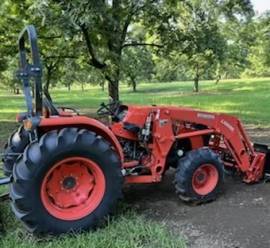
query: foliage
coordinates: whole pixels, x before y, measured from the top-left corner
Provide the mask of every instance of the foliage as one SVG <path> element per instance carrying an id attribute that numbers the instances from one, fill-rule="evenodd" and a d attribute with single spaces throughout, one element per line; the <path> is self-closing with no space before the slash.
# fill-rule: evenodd
<path id="1" fill-rule="evenodd" d="M 215 62 L 221 62 L 224 58 L 224 52 L 226 49 L 226 44 L 220 32 L 218 25 L 218 15 L 213 11 L 211 2 L 203 1 L 194 1 L 193 10 L 189 16 L 189 20 L 185 29 L 186 32 L 191 35 L 190 40 L 192 41 L 187 43 L 184 49 L 183 54 L 184 58 L 181 60 L 186 60 L 188 64 L 188 68 L 193 76 L 194 80 L 194 91 L 199 92 L 199 80 L 202 74 L 205 74 L 209 69 L 215 65 Z"/>
<path id="2" fill-rule="evenodd" d="M 122 51 L 125 47 L 147 45 L 138 41 L 134 41 L 130 33 L 129 28 L 132 23 L 137 23 L 143 15 L 147 15 L 152 6 L 157 4 L 153 1 L 133 1 L 125 0 L 103 1 L 96 2 L 92 1 L 69 1 L 61 0 L 57 6 L 54 1 L 40 1 L 39 9 L 41 13 L 44 13 L 45 21 L 50 19 L 49 14 L 52 9 L 58 10 L 59 15 L 67 18 L 68 24 L 65 33 L 69 35 L 70 39 L 74 39 L 75 35 L 80 35 L 84 43 L 82 53 L 88 64 L 101 71 L 109 84 L 109 95 L 115 100 L 119 99 L 118 88 L 121 70 Z M 64 25 L 60 24 L 63 29 L 65 29 Z M 164 5 L 162 1 L 158 5 Z M 57 21 L 62 23 L 61 18 Z"/>
<path id="3" fill-rule="evenodd" d="M 126 0 L 89 1 L 45 0 L 10 1 L 5 0 L 0 3 L 0 12 L 1 16 L 0 25 L 0 75 L 1 83 L 12 89 L 17 89 L 19 85 L 15 77 L 17 46 L 15 42 L 19 31 L 27 24 L 35 24 L 39 35 L 39 43 L 44 69 L 44 90 L 48 92 L 50 88 L 59 85 L 65 85 L 69 90 L 73 84 L 79 84 L 83 90 L 86 84 L 99 84 L 104 90 L 105 82 L 108 82 L 109 95 L 115 99 L 119 97 L 118 89 L 120 80 L 136 89 L 137 83 L 141 81 L 149 81 L 153 79 L 159 81 L 194 80 L 195 91 L 199 90 L 199 80 L 206 79 L 216 79 L 216 83 L 223 78 L 238 78 L 242 75 L 247 76 L 268 76 L 270 72 L 268 55 L 269 47 L 269 13 L 257 18 L 253 18 L 253 9 L 250 0 L 207 0 L 203 1 L 195 0 L 168 0 L 164 1 Z"/>
<path id="4" fill-rule="evenodd" d="M 270 60 L 269 56 L 270 50 L 270 12 L 267 12 L 254 21 L 253 38 L 254 36 L 255 41 L 252 45 L 250 49 L 250 51 L 247 56 L 248 56 L 249 65 L 247 69 L 245 70 L 244 75 L 246 76 L 261 77 L 270 76 Z"/>
<path id="5" fill-rule="evenodd" d="M 151 80 L 152 76 L 154 72 L 154 64 L 153 64 L 151 52 L 145 47 L 128 47 L 123 51 L 123 55 L 121 67 L 122 76 L 123 80 L 127 81 L 128 85 L 132 86 L 134 93 L 137 89 L 137 81 L 140 80 Z"/>
<path id="6" fill-rule="evenodd" d="M 31 0 L 25 1 L 1 1 L 0 14 L 1 14 L 0 27 L 1 31 L 0 40 L 2 47 L 0 44 L 1 59 L 2 65 L 0 70 L 2 81 L 8 86 L 18 88 L 20 83 L 15 78 L 15 73 L 18 65 L 17 48 L 17 39 L 18 35 L 24 26 L 28 24 L 35 24 L 38 33 L 39 41 L 39 46 L 42 60 L 45 84 L 44 85 L 44 90 L 48 92 L 50 85 L 56 85 L 57 80 L 61 77 L 61 69 L 63 61 L 67 59 L 73 59 L 75 55 L 69 51 L 74 49 L 74 42 L 69 42 L 67 37 L 64 37 L 61 27 L 57 26 L 52 29 L 50 25 L 46 26 L 42 25 L 43 21 L 39 14 L 36 11 L 35 1 Z M 52 21 L 58 18 L 54 11 Z"/>
<path id="7" fill-rule="evenodd" d="M 253 14 L 252 9 L 248 1 L 243 2 L 223 1 L 218 2 L 209 0 L 203 1 L 193 0 L 189 2 L 188 7 L 182 9 L 181 16 L 179 16 L 177 20 L 178 32 L 180 31 L 181 36 L 178 36 L 178 43 L 176 39 L 172 44 L 173 48 L 167 59 L 173 63 L 171 67 L 183 72 L 178 74 L 183 78 L 176 78 L 179 79 L 186 79 L 184 78 L 194 79 L 194 89 L 197 93 L 199 89 L 199 78 L 205 78 L 210 79 L 216 77 L 220 77 L 221 71 L 225 70 L 225 64 L 227 64 L 229 60 L 234 60 L 232 56 L 236 56 L 232 53 L 230 53 L 231 44 L 233 39 L 233 35 L 228 35 L 224 27 L 229 23 L 240 23 L 244 24 L 250 20 L 249 16 Z M 172 78 L 177 75 L 176 72 L 172 72 Z"/>

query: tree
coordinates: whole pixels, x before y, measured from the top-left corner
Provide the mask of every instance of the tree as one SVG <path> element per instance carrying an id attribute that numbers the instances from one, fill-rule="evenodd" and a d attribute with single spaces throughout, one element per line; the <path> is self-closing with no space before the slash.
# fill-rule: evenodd
<path id="1" fill-rule="evenodd" d="M 73 60 L 65 60 L 60 72 L 62 76 L 59 80 L 59 84 L 60 83 L 66 87 L 70 92 L 72 84 L 78 84 L 81 86 L 81 90 L 84 91 L 84 88 L 85 84 L 100 85 L 102 86 L 102 84 L 105 80 L 102 73 L 101 73 L 86 63 L 83 63 L 83 57 L 79 57 Z"/>
<path id="2" fill-rule="evenodd" d="M 199 82 L 200 78 L 207 74 L 212 75 L 214 71 L 220 70 L 220 65 L 224 62 L 226 53 L 228 46 L 224 35 L 222 34 L 220 26 L 228 20 L 235 21 L 242 17 L 253 15 L 252 6 L 249 1 L 219 1 L 207 0 L 203 1 L 197 0 L 190 0 L 188 6 L 188 7 L 182 9 L 181 16 L 178 17 L 177 25 L 183 36 L 179 36 L 174 40 L 171 38 L 173 48 L 170 57 L 173 57 L 173 60 L 179 61 L 179 63 L 184 63 L 186 68 L 186 74 L 191 75 L 194 80 L 194 91 L 199 92 Z M 177 42 L 178 37 L 181 39 Z"/>
<path id="3" fill-rule="evenodd" d="M 25 1 L 13 0 L 15 1 L 1 1 L 0 6 L 0 13 L 1 17 L 0 24 L 0 48 L 1 58 L 0 75 L 5 83 L 10 87 L 18 87 L 19 82 L 15 77 L 15 72 L 18 68 L 18 52 L 17 43 L 18 35 L 22 29 L 27 24 L 35 24 L 37 30 L 39 41 L 38 39 L 39 50 L 41 54 L 43 69 L 43 79 L 45 79 L 44 91 L 50 98 L 49 91 L 50 84 L 56 84 L 57 80 L 62 76 L 60 73 L 65 60 L 77 58 L 74 54 L 76 44 L 76 40 L 69 40 L 62 31 L 61 26 L 55 26 L 52 30 L 51 25 L 60 18 L 57 14 L 57 10 L 53 9 L 51 11 L 50 17 L 51 22 L 48 26 L 42 25 L 43 21 L 37 10 L 36 1 L 31 0 Z"/>
<path id="4" fill-rule="evenodd" d="M 129 47 L 124 50 L 123 55 L 121 67 L 122 74 L 122 78 L 127 81 L 129 85 L 131 85 L 134 92 L 138 91 L 137 90 L 137 81 L 140 80 L 150 80 L 152 76 L 154 68 L 154 65 L 152 59 L 152 55 L 150 51 L 145 47 Z"/>
<path id="5" fill-rule="evenodd" d="M 251 52 L 250 48 L 254 45 L 255 37 L 256 32 L 253 20 L 249 18 L 245 19 L 229 19 L 225 22 L 221 22 L 219 26 L 222 34 L 226 42 L 226 47 L 222 61 L 218 61 L 215 73 L 214 73 L 218 83 L 219 79 L 224 78 L 239 78 L 243 72 L 248 66 L 249 63 L 248 58 Z"/>
<path id="6" fill-rule="evenodd" d="M 13 42 L 22 28 L 22 24 L 34 24 L 38 29 L 39 43 L 43 61 L 45 85 L 43 91 L 48 92 L 50 87 L 65 79 L 67 87 L 74 82 L 80 82 L 83 88 L 84 82 L 95 81 L 104 86 L 104 80 L 108 82 L 109 95 L 116 101 L 119 97 L 119 81 L 121 77 L 133 83 L 135 89 L 138 80 L 142 80 L 152 69 L 150 57 L 155 59 L 157 78 L 169 79 L 194 77 L 195 90 L 198 90 L 198 83 L 200 79 L 221 71 L 225 68 L 224 58 L 229 54 L 225 51 L 230 44 L 223 41 L 229 38 L 221 32 L 220 24 L 225 23 L 229 20 L 234 21 L 245 19 L 252 10 L 249 0 L 207 0 L 203 1 L 195 0 L 104 0 L 100 1 L 78 0 L 70 1 L 66 0 L 10 1 L 5 0 L 0 3 L 0 12 L 1 16 L 0 25 L 0 44 L 1 60 L 0 71 L 5 72 L 9 70 L 7 66 L 12 62 L 11 58 L 15 58 L 17 51 L 17 45 Z M 2 73 L 1 77 L 6 77 L 11 73 Z M 129 59 L 134 63 L 124 66 Z M 88 73 L 94 76 L 89 80 Z M 236 44 L 233 48 L 237 50 Z"/>
<path id="7" fill-rule="evenodd" d="M 249 63 L 247 68 L 244 73 L 244 75 L 251 76 L 259 77 L 261 76 L 266 77 L 270 76 L 270 60 L 269 56 L 270 50 L 270 31 L 269 33 L 270 25 L 270 12 L 266 12 L 261 16 L 253 22 L 254 28 L 252 34 L 254 41 L 252 45 L 250 45 L 250 51 L 247 57 L 246 57 Z"/>
<path id="8" fill-rule="evenodd" d="M 17 47 L 17 43 L 16 43 L 18 35 L 21 30 L 20 24 L 23 19 L 28 17 L 26 13 L 23 18 L 21 18 L 23 13 L 22 8 L 23 6 L 27 9 L 29 5 L 23 3 L 19 4 L 19 1 L 15 0 L 12 4 L 11 1 L 0 1 L 0 13 L 1 17 L 0 22 L 0 52 L 1 56 L 0 61 L 0 71 L 1 83 L 3 83 L 10 88 L 15 90 L 18 86 L 18 82 L 15 78 L 15 70 L 17 67 L 18 60 L 17 51 L 18 51 Z"/>
<path id="9" fill-rule="evenodd" d="M 161 31 L 160 27 L 165 23 L 173 23 L 172 13 L 176 13 L 175 10 L 183 1 L 157 1 L 151 0 L 147 1 L 139 0 L 122 0 L 100 1 L 84 1 L 78 0 L 74 1 L 60 0 L 59 4 L 52 1 L 42 1 L 41 10 L 47 19 L 51 9 L 61 9 L 60 11 L 64 17 L 70 17 L 68 28 L 66 31 L 71 37 L 76 34 L 81 33 L 85 47 L 84 53 L 88 54 L 88 63 L 92 66 L 101 71 L 108 82 L 109 94 L 114 100 L 119 100 L 119 91 L 118 93 L 122 57 L 124 48 L 142 46 L 161 47 L 162 45 L 156 43 L 154 38 L 149 43 L 145 40 L 135 40 L 130 31 L 130 26 L 135 23 L 139 23 L 144 19 L 148 25 L 147 28 L 150 30 L 157 30 L 156 35 L 165 35 L 174 30 L 168 28 L 175 25 L 168 26 L 166 30 Z M 158 14 L 153 17 L 153 11 Z"/>
<path id="10" fill-rule="evenodd" d="M 52 34 L 45 38 L 41 39 L 40 46 L 41 44 L 41 51 L 43 65 L 44 77 L 45 81 L 43 89 L 47 97 L 51 100 L 51 97 L 49 91 L 50 85 L 55 86 L 57 82 L 61 80 L 66 74 L 66 68 L 70 68 L 73 73 L 73 75 L 77 73 L 75 70 L 76 66 L 75 61 L 78 56 L 75 52 L 75 46 L 76 42 L 72 41 L 69 41 L 69 46 L 67 46 L 65 41 L 64 43 L 59 37 Z M 73 69 L 68 65 L 73 64 Z M 62 33 L 59 32 L 58 35 Z"/>

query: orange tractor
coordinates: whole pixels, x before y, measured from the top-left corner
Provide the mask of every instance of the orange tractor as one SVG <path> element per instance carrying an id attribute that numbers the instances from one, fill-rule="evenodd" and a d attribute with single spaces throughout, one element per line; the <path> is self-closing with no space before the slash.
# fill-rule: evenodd
<path id="1" fill-rule="evenodd" d="M 175 168 L 175 178 L 174 183 L 177 195 L 185 202 L 202 203 L 215 200 L 221 190 L 224 179 L 224 171 L 233 170 L 247 183 L 259 182 L 270 171 L 269 152 L 267 145 L 252 144 L 246 134 L 240 121 L 235 117 L 224 114 L 210 113 L 189 108 L 166 106 L 143 106 L 125 105 L 115 102 L 108 104 L 102 104 L 97 113 L 103 116 L 110 116 L 112 121 L 106 125 L 97 120 L 82 115 L 71 109 L 57 107 L 42 94 L 42 71 L 37 44 L 37 36 L 33 26 L 27 26 L 22 32 L 19 39 L 20 68 L 17 75 L 22 80 L 27 107 L 27 112 L 18 116 L 21 127 L 12 134 L 5 148 L 3 158 L 5 178 L 0 179 L 0 184 L 9 184 L 9 195 L 13 212 L 31 232 L 56 234 L 65 232 L 85 230 L 96 227 L 114 208 L 122 195 L 123 184 L 144 183 L 160 183 L 166 171 L 171 167 Z M 30 43 L 31 59 L 27 59 L 26 41 Z M 30 78 L 34 82 L 34 96 L 31 95 Z"/>

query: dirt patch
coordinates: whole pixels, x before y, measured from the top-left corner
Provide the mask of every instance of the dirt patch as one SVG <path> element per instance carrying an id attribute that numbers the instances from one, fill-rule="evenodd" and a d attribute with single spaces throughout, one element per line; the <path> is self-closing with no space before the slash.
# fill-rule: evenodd
<path id="1" fill-rule="evenodd" d="M 248 133 L 251 138 L 252 142 L 262 143 L 263 144 L 268 144 L 266 145 L 270 146 L 270 128 L 264 128 L 255 126 L 257 125 L 247 124 L 249 125 L 245 125 L 245 129 Z"/>
<path id="2" fill-rule="evenodd" d="M 237 178 L 227 177 L 225 181 L 224 193 L 219 197 L 217 201 L 199 206 L 189 206 L 182 202 L 176 197 L 172 183 L 174 171 L 170 170 L 165 177 L 162 183 L 155 185 L 136 185 L 128 186 L 125 190 L 125 201 L 129 203 L 132 208 L 136 208 L 138 212 L 144 214 L 148 218 L 153 219 L 166 224 L 176 235 L 181 235 L 186 239 L 188 247 L 197 248 L 256 248 L 254 247 L 266 248 L 270 248 L 270 240 L 269 236 L 270 230 L 270 183 L 266 183 L 262 182 L 254 185 L 247 185 L 243 183 Z M 270 145 L 270 129 L 257 128 L 249 124 L 246 128 L 253 141 L 263 143 Z"/>
<path id="3" fill-rule="evenodd" d="M 176 235 L 182 235 L 187 241 L 188 247 L 201 248 L 253 248 L 257 247 L 266 248 L 270 247 L 270 241 L 269 237 L 270 227 L 270 184 L 261 183 L 254 185 L 246 185 L 237 179 L 227 178 L 225 185 L 225 192 L 214 202 L 198 206 L 189 206 L 178 200 L 174 192 L 174 188 L 171 183 L 173 179 L 173 171 L 170 171 L 163 182 L 158 185 L 140 185 L 128 187 L 125 192 L 125 200 L 132 206 L 149 218 L 165 223 Z"/>

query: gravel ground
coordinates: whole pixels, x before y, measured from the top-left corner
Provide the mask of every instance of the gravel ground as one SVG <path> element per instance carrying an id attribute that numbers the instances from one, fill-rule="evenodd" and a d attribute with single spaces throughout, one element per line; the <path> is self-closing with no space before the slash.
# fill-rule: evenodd
<path id="1" fill-rule="evenodd" d="M 165 224 L 177 235 L 182 235 L 186 239 L 188 247 L 197 248 L 270 248 L 270 240 L 269 236 L 270 230 L 270 183 L 261 182 L 253 185 L 247 185 L 238 178 L 234 178 L 227 176 L 223 194 L 214 202 L 198 206 L 191 206 L 182 202 L 176 197 L 172 183 L 174 171 L 170 170 L 165 177 L 162 183 L 155 185 L 136 185 L 128 186 L 125 190 L 125 200 L 129 203 L 132 208 L 136 208 L 139 213 L 142 213 L 151 219 L 157 220 Z M 247 125 L 246 128 L 253 141 L 263 143 L 270 145 L 270 129 L 258 128 L 252 125 Z"/>

